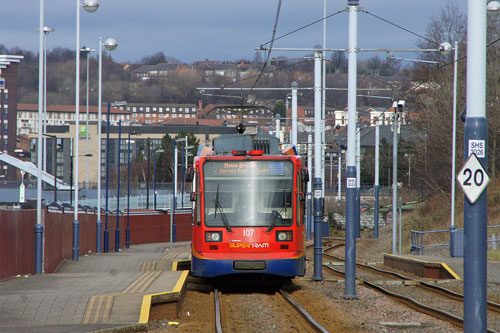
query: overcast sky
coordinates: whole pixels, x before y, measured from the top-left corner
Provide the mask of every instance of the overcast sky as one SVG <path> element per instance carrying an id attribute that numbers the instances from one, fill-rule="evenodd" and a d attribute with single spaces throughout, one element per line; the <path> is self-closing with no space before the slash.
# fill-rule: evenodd
<path id="1" fill-rule="evenodd" d="M 114 37 L 119 45 L 112 55 L 117 61 L 136 61 L 147 55 L 162 51 L 168 56 L 176 57 L 187 63 L 205 59 L 217 60 L 254 59 L 255 48 L 271 39 L 278 0 L 255 0 L 249 1 L 233 0 L 100 0 L 100 6 L 97 12 L 90 14 L 81 9 L 81 45 L 98 49 L 98 37 Z M 39 25 L 40 0 L 0 0 L 0 43 L 9 48 L 18 47 L 37 52 L 39 43 L 36 29 Z M 431 16 L 437 16 L 447 1 L 458 3 L 462 11 L 466 13 L 466 0 L 360 0 L 360 7 L 374 14 L 421 35 L 425 34 L 425 28 Z M 417 37 L 366 14 L 358 13 L 358 44 L 359 48 L 415 48 Z M 76 37 L 76 0 L 45 0 L 45 25 L 57 30 L 48 37 L 48 50 L 58 46 L 75 49 Z M 277 29 L 277 37 L 323 17 L 323 0 L 283 0 Z M 319 23 L 275 42 L 274 47 L 297 47 L 310 48 L 323 43 L 323 24 Z M 346 48 L 348 40 L 348 12 L 327 19 L 327 48 Z M 347 0 L 327 0 L 327 15 L 346 8 Z M 289 57 L 300 56 L 304 53 L 273 52 L 273 56 L 283 55 Z"/>

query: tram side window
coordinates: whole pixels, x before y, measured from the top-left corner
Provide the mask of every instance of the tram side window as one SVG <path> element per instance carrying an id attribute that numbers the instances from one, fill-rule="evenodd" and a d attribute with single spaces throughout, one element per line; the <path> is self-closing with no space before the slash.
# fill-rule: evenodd
<path id="1" fill-rule="evenodd" d="M 297 189 L 296 194 L 296 218 L 297 226 L 301 226 L 302 210 L 302 203 L 300 199 L 301 187 L 301 182 L 300 173 L 297 173 L 296 178 Z"/>
<path id="2" fill-rule="evenodd" d="M 199 172 L 197 172 L 196 175 L 196 185 L 195 183 L 196 193 L 198 193 L 198 194 L 196 198 L 196 225 L 199 226 L 201 225 L 201 198 L 200 185 Z"/>

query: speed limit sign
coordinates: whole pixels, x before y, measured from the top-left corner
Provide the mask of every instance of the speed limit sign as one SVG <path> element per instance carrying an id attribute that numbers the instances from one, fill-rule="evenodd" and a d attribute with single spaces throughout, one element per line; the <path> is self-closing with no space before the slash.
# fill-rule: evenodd
<path id="1" fill-rule="evenodd" d="M 461 186 L 463 191 L 472 205 L 475 203 L 486 187 L 490 180 L 488 175 L 482 166 L 477 156 L 473 152 L 469 157 L 457 176 L 457 179 Z"/>

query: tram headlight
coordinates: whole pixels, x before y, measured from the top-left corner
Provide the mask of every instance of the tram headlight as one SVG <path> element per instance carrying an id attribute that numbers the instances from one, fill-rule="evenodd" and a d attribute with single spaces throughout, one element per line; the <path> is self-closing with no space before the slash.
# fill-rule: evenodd
<path id="1" fill-rule="evenodd" d="M 287 241 L 292 241 L 293 239 L 293 232 L 290 230 L 286 231 L 277 231 L 276 234 L 276 241 L 280 242 Z"/>
<path id="2" fill-rule="evenodd" d="M 211 231 L 205 233 L 205 241 L 208 242 L 221 242 L 222 240 L 222 232 L 220 231 Z"/>

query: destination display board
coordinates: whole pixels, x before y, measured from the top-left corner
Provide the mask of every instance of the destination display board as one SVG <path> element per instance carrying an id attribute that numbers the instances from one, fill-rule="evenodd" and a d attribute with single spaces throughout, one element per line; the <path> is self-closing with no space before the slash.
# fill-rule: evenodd
<path id="1" fill-rule="evenodd" d="M 234 177 L 257 176 L 261 177 L 270 176 L 278 176 L 293 175 L 293 163 L 289 161 L 206 161 L 203 168 L 205 177 Z"/>

